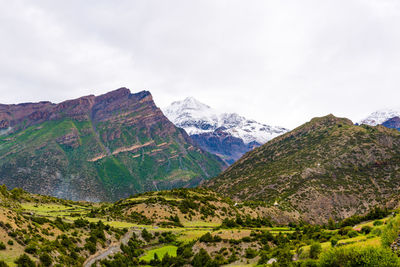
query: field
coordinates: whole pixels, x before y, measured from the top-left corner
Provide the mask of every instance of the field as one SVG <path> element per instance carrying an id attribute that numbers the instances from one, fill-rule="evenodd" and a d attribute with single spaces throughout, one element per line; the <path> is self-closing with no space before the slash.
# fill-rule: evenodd
<path id="1" fill-rule="evenodd" d="M 165 191 L 141 194 L 115 203 L 99 203 L 77 202 L 14 192 L 16 201 L 11 212 L 5 208 L 0 216 L 0 242 L 6 245 L 6 250 L 0 250 L 0 259 L 11 266 L 15 266 L 14 260 L 22 254 L 26 254 L 34 261 L 39 263 L 39 256 L 50 254 L 54 262 L 66 266 L 73 265 L 80 266 L 97 262 L 105 266 L 119 266 L 124 261 L 145 265 L 159 266 L 162 260 L 166 266 L 178 259 L 186 264 L 192 264 L 192 261 L 215 261 L 216 266 L 253 266 L 265 264 L 268 260 L 278 258 L 281 253 L 288 259 L 305 260 L 315 259 L 315 247 L 317 243 L 320 248 L 319 253 L 329 253 L 334 248 L 381 248 L 382 233 L 393 220 L 393 216 L 381 217 L 382 210 L 374 211 L 375 216 L 366 218 L 378 218 L 378 220 L 362 220 L 360 216 L 355 223 L 341 226 L 339 222 L 333 228 L 317 225 L 292 223 L 286 226 L 273 223 L 266 218 L 246 215 L 250 206 L 236 207 L 233 202 L 219 198 L 215 195 L 197 189 Z M 80 255 L 74 255 L 73 251 L 79 251 Z M 398 224 L 395 229 L 400 228 L 400 216 Z M 10 240 L 14 240 L 13 245 L 8 244 Z M 397 232 L 393 231 L 393 236 L 397 236 Z M 57 250 L 54 254 L 48 251 Z M 170 257 L 164 258 L 167 253 Z"/>
<path id="2" fill-rule="evenodd" d="M 177 247 L 175 246 L 168 245 L 158 248 L 152 249 L 147 251 L 145 255 L 140 258 L 140 260 L 144 260 L 149 261 L 153 259 L 155 254 L 157 254 L 158 258 L 161 259 L 168 253 L 169 257 L 170 256 L 176 257 Z"/>

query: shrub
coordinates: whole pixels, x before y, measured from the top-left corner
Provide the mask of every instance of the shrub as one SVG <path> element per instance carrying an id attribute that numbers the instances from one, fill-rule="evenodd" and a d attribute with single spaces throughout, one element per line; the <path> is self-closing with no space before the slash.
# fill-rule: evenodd
<path id="1" fill-rule="evenodd" d="M 202 248 L 201 248 L 199 252 L 193 257 L 192 264 L 195 267 L 202 267 L 206 266 L 211 262 L 211 258 L 207 252 L 207 251 Z"/>
<path id="2" fill-rule="evenodd" d="M 317 242 L 314 242 L 316 243 L 311 244 L 310 249 L 310 258 L 313 259 L 317 259 L 322 250 L 321 244 Z"/>
<path id="3" fill-rule="evenodd" d="M 352 230 L 347 233 L 348 237 L 352 238 L 358 236 L 358 232 L 354 230 Z"/>
<path id="4" fill-rule="evenodd" d="M 5 250 L 6 248 L 5 244 L 2 242 L 0 242 L 0 250 Z"/>
<path id="5" fill-rule="evenodd" d="M 18 265 L 16 266 L 27 267 L 34 267 L 36 266 L 34 262 L 32 261 L 28 255 L 24 254 L 22 255 L 18 258 L 15 261 L 15 263 Z"/>
<path id="6" fill-rule="evenodd" d="M 365 234 L 369 234 L 372 230 L 372 227 L 368 226 L 363 226 L 361 230 L 361 232 Z"/>
<path id="7" fill-rule="evenodd" d="M 379 220 L 377 220 L 373 222 L 374 227 L 375 226 L 378 226 L 383 225 L 383 222 Z"/>
<path id="8" fill-rule="evenodd" d="M 383 246 L 389 247 L 393 241 L 397 238 L 398 234 L 398 229 L 400 229 L 400 216 L 396 216 L 395 218 L 390 219 L 384 228 L 382 232 L 382 234 L 381 241 Z"/>
<path id="9" fill-rule="evenodd" d="M 149 242 L 153 237 L 154 236 L 150 233 L 144 228 L 141 233 L 141 235 L 146 242 Z"/>
<path id="10" fill-rule="evenodd" d="M 210 232 L 207 232 L 207 233 L 200 237 L 199 241 L 202 242 L 206 243 L 219 242 L 223 239 L 219 236 L 218 235 L 212 236 Z"/>
<path id="11" fill-rule="evenodd" d="M 90 241 L 86 243 L 84 247 L 92 254 L 94 254 L 95 253 L 97 249 L 96 248 L 96 244 L 92 242 L 90 242 Z"/>
<path id="12" fill-rule="evenodd" d="M 26 252 L 30 254 L 35 254 L 37 251 L 37 249 L 35 245 L 31 244 L 32 245 L 28 245 L 25 249 L 25 253 Z"/>
<path id="13" fill-rule="evenodd" d="M 41 263 L 45 266 L 51 266 L 52 262 L 52 258 L 46 253 L 45 253 L 41 255 L 39 259 L 40 259 Z"/>
<path id="14" fill-rule="evenodd" d="M 80 219 L 75 220 L 74 222 L 74 226 L 78 228 L 82 228 L 88 225 L 89 225 L 89 221 L 84 219 L 78 218 Z"/>
<path id="15" fill-rule="evenodd" d="M 256 250 L 249 248 L 248 247 L 245 251 L 245 257 L 249 259 L 251 259 L 257 256 L 257 254 L 258 254 Z"/>
<path id="16" fill-rule="evenodd" d="M 362 248 L 358 247 L 351 247 L 349 248 L 341 247 L 331 249 L 321 255 L 319 263 L 320 267 L 329 266 L 363 266 L 368 267 L 379 266 L 384 267 L 395 266 L 399 266 L 400 263 L 399 258 L 392 253 L 390 249 L 378 247 L 366 247 Z"/>

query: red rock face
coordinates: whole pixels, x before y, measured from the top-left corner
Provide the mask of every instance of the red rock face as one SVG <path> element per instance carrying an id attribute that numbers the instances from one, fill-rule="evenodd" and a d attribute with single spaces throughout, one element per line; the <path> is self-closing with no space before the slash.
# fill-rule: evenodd
<path id="1" fill-rule="evenodd" d="M 47 120 L 50 113 L 51 113 L 52 109 L 55 105 L 49 102 L 40 102 L 38 103 L 26 103 L 14 105 L 0 105 L 0 120 L 1 122 L 0 129 L 8 128 L 9 127 L 13 127 L 18 124 L 26 120 L 28 125 L 30 125 L 33 123 Z"/>
<path id="2" fill-rule="evenodd" d="M 156 182 L 158 188 L 169 188 L 179 186 L 189 186 L 197 184 L 202 180 L 217 175 L 224 165 L 222 161 L 194 146 L 185 131 L 177 127 L 167 119 L 153 101 L 151 94 L 146 90 L 132 95 L 126 87 L 98 96 L 87 96 L 57 104 L 46 102 L 11 105 L 0 105 L 0 130 L 9 137 L 0 140 L 10 146 L 0 146 L 0 184 L 6 184 L 9 188 L 20 187 L 32 192 L 79 200 L 115 200 L 139 192 L 153 190 Z M 35 126 L 25 131 L 21 131 L 30 126 Z"/>
<path id="3" fill-rule="evenodd" d="M 151 94 L 147 91 L 143 91 L 136 94 L 131 94 L 129 89 L 125 88 L 121 88 L 116 90 L 96 97 L 92 95 L 72 100 L 68 100 L 58 104 L 50 103 L 52 102 L 25 103 L 14 105 L 0 105 L 0 129 L 6 129 L 10 127 L 15 127 L 19 130 L 45 121 L 61 119 L 66 117 L 77 120 L 83 120 L 92 119 L 98 122 L 103 122 L 107 121 L 112 122 L 125 123 L 128 125 L 132 125 L 140 121 L 145 124 L 149 123 L 151 124 L 166 120 L 161 111 L 154 104 Z M 116 132 L 111 138 L 118 137 L 120 133 Z M 22 121 L 25 124 L 21 125 Z"/>

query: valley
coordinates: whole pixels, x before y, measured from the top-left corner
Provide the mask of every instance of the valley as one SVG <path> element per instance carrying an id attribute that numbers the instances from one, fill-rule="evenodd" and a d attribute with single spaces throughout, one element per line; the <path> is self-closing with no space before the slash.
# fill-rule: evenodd
<path id="1" fill-rule="evenodd" d="M 335 260 L 333 254 L 356 250 L 361 254 L 365 250 L 374 249 L 379 257 L 383 253 L 390 264 L 399 264 L 397 256 L 390 256 L 389 247 L 397 236 L 400 218 L 396 211 L 389 211 L 376 208 L 362 217 L 355 216 L 339 222 L 331 221 L 324 225 L 313 225 L 299 222 L 279 223 L 273 221 L 273 213 L 265 214 L 265 206 L 257 206 L 256 203 L 236 202 L 205 189 L 179 189 L 141 194 L 113 203 L 76 202 L 52 197 L 31 194 L 19 189 L 7 190 L 3 185 L 1 189 L 0 240 L 0 260 L 4 266 L 33 266 L 35 262 L 44 267 L 59 264 L 63 266 L 92 266 L 98 264 L 102 266 L 181 266 L 187 264 L 195 266 L 219 266 L 223 265 L 242 266 L 255 266 L 274 262 L 280 266 L 287 264 L 319 264 L 330 267 L 329 261 Z"/>
<path id="2" fill-rule="evenodd" d="M 87 96 L 57 104 L 46 102 L 0 106 L 1 132 L 0 141 L 0 198 L 0 266 L 209 266 L 346 266 L 356 260 L 359 266 L 400 266 L 398 255 L 400 248 L 399 232 L 400 228 L 399 199 L 400 133 L 397 129 L 397 117 L 386 120 L 381 116 L 379 125 L 358 125 L 347 119 L 329 115 L 313 119 L 291 131 L 260 124 L 234 114 L 214 115 L 209 108 L 193 99 L 175 103 L 174 110 L 182 123 L 175 126 L 154 103 L 149 92 L 144 91 L 134 94 L 124 87 L 100 96 Z"/>

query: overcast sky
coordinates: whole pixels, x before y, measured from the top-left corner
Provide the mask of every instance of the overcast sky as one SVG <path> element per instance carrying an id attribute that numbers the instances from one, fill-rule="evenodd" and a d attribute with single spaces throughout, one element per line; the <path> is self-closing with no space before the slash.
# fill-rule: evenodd
<path id="1" fill-rule="evenodd" d="M 47 100 L 55 102 L 90 94 L 100 94 L 123 86 L 135 91 L 150 90 L 157 104 L 161 107 L 190 95 L 219 110 L 238 113 L 258 121 L 292 128 L 314 117 L 331 113 L 358 121 L 376 109 L 400 107 L 400 1 L 382 0 L 283 1 L 229 0 L 192 1 L 182 0 L 103 1 L 99 0 L 59 1 L 54 0 L 12 1 L 0 0 L 0 103 L 11 103 Z"/>

